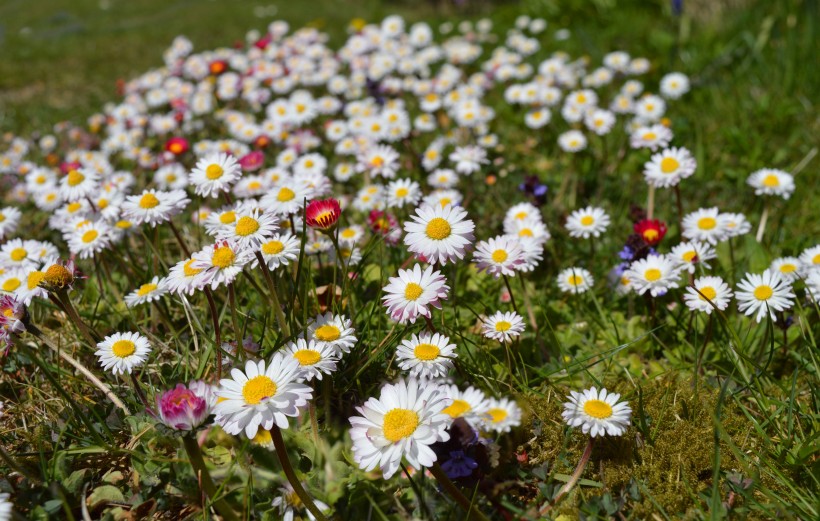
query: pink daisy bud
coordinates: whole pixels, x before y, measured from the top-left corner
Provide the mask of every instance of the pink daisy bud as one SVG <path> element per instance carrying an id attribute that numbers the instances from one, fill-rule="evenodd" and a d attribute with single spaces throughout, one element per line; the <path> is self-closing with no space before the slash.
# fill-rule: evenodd
<path id="1" fill-rule="evenodd" d="M 177 430 L 192 430 L 199 426 L 207 419 L 211 412 L 212 392 L 211 386 L 201 381 L 192 381 L 187 387 L 180 383 L 174 388 L 163 393 L 157 401 L 160 418 L 168 427 Z"/>

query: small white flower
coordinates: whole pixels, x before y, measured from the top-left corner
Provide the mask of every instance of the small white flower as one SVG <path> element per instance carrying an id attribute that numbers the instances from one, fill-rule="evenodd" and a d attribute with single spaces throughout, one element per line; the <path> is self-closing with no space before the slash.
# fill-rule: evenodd
<path id="1" fill-rule="evenodd" d="M 446 376 L 453 367 L 453 359 L 457 357 L 455 353 L 456 344 L 451 344 L 449 338 L 438 333 L 423 332 L 419 335 L 413 334 L 411 338 L 403 340 L 397 349 L 396 357 L 400 368 L 409 372 L 411 376 L 423 379 L 437 378 Z"/>
<path id="2" fill-rule="evenodd" d="M 146 338 L 136 332 L 125 332 L 106 336 L 104 340 L 97 344 L 97 349 L 95 353 L 99 358 L 101 364 L 105 370 L 111 370 L 113 374 L 131 373 L 132 369 L 143 364 L 151 351 L 151 346 Z"/>
<path id="3" fill-rule="evenodd" d="M 565 403 L 562 415 L 567 424 L 572 427 L 581 427 L 583 433 L 595 437 L 607 435 L 614 436 L 622 436 L 629 426 L 632 411 L 627 402 L 619 402 L 620 394 L 616 393 L 608 393 L 604 387 L 600 392 L 594 387 L 582 392 L 570 391 L 569 402 Z"/>

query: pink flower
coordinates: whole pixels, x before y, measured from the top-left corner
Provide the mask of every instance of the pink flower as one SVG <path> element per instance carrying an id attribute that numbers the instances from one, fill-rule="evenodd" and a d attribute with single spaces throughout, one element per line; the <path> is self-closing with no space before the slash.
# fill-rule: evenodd
<path id="1" fill-rule="evenodd" d="M 337 223 L 341 213 L 341 208 L 337 199 L 331 199 L 311 201 L 307 206 L 305 212 L 305 220 L 307 225 L 313 228 L 317 228 L 323 231 L 331 230 Z"/>
<path id="2" fill-rule="evenodd" d="M 200 381 L 193 381 L 186 386 L 180 383 L 174 388 L 163 393 L 157 401 L 160 418 L 168 427 L 177 430 L 192 430 L 204 423 L 211 413 L 212 397 L 212 389 L 210 385 Z"/>
<path id="3" fill-rule="evenodd" d="M 239 163 L 244 171 L 248 172 L 252 172 L 257 170 L 262 167 L 265 158 L 263 152 L 257 150 L 248 153 L 239 159 Z"/>

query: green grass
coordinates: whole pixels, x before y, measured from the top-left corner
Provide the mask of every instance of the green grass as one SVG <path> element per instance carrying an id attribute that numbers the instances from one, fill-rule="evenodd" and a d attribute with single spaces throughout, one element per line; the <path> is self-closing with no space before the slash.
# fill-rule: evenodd
<path id="1" fill-rule="evenodd" d="M 642 299 L 619 299 L 601 283 L 628 231 L 627 205 L 645 203 L 641 153 L 630 153 L 603 186 L 601 203 L 614 217 L 613 227 L 590 257 L 587 243 L 570 240 L 560 225 L 566 208 L 549 204 L 544 213 L 555 238 L 548 244 L 543 266 L 525 282 L 511 281 L 520 306 L 526 290 L 540 329 L 516 344 L 515 372 L 508 369 L 506 353 L 471 333 L 476 314 L 496 309 L 500 283 L 462 267 L 446 272 L 456 293 L 435 324 L 462 348 L 459 372 L 484 389 L 518 396 L 527 409 L 527 422 L 515 433 L 501 437 L 502 468 L 493 475 L 492 490 L 477 497 L 493 496 L 495 511 L 530 514 L 568 480 L 585 447 L 586 438 L 561 426 L 560 405 L 568 390 L 598 383 L 619 390 L 632 405 L 635 421 L 628 437 L 599 443 L 578 487 L 552 513 L 597 520 L 619 515 L 629 519 L 812 519 L 818 517 L 820 428 L 817 307 L 801 302 L 787 331 L 738 316 L 735 308 L 691 321 L 677 299 L 665 299 L 653 321 Z M 545 38 L 542 56 L 559 49 L 599 64 L 604 53 L 618 48 L 653 61 L 649 84 L 675 69 L 691 76 L 694 90 L 668 110 L 677 145 L 691 149 L 698 159 L 698 174 L 681 185 L 685 211 L 715 205 L 758 222 L 764 205 L 744 183 L 749 172 L 768 165 L 797 173 L 798 190 L 790 200 L 774 202 L 764 242 L 745 237 L 734 241 L 734 264 L 723 245 L 714 270 L 729 280 L 764 269 L 775 257 L 797 254 L 820 238 L 818 134 L 817 1 L 756 1 L 715 15 L 700 2 L 687 2 L 686 16 L 673 17 L 666 2 L 530 0 L 493 6 L 482 3 L 463 11 L 425 3 L 198 1 L 101 2 L 44 0 L 36 2 L 8 1 L 0 6 L 0 130 L 17 133 L 48 132 L 54 122 L 66 119 L 80 123 L 116 97 L 116 82 L 162 65 L 161 53 L 177 33 L 189 36 L 199 50 L 231 45 L 251 29 L 263 29 L 274 14 L 295 28 L 308 23 L 329 32 L 340 43 L 351 17 L 375 20 L 396 11 L 413 21 L 489 17 L 506 29 L 520 12 L 547 18 L 551 28 L 568 27 L 573 37 L 561 43 Z M 0 397 L 14 406 L 0 421 L 0 491 L 12 491 L 28 518 L 79 519 L 79 503 L 86 492 L 93 515 L 164 512 L 167 518 L 204 518 L 195 477 L 177 440 L 144 414 L 123 418 L 104 397 L 39 343 L 34 351 L 16 347 L 4 361 Z M 319 390 L 321 441 L 315 442 L 310 425 L 293 426 L 285 441 L 314 494 L 335 504 L 342 518 L 408 519 L 434 509 L 438 519 L 458 519 L 461 512 L 438 494 L 433 481 L 418 475 L 413 485 L 385 486 L 356 470 L 344 441 L 345 418 L 397 369 L 391 361 L 393 345 L 420 327 L 390 329 L 378 300 L 380 290 L 407 256 L 373 241 L 364 255 L 370 266 L 348 298 L 361 341 L 330 385 Z M 83 263 L 89 277 L 72 296 L 85 319 L 103 333 L 129 329 L 147 332 L 158 347 L 150 368 L 139 375 L 146 387 L 160 390 L 212 371 L 213 343 L 205 299 L 195 295 L 190 316 L 176 300 L 162 308 L 129 310 L 112 295 L 127 292 L 178 256 L 172 235 L 164 228 L 158 239 L 137 235 L 119 252 L 128 262 Z M 467 188 L 480 206 L 470 212 L 482 239 L 494 234 L 503 208 L 520 199 L 514 188 L 524 173 L 538 173 L 554 193 L 565 174 L 574 171 L 593 186 L 606 163 L 595 150 L 576 164 L 558 152 L 553 135 L 522 130 L 520 111 L 504 107 L 498 91 L 487 99 L 500 112 L 495 125 L 506 151 L 495 189 L 479 182 Z M 229 500 L 246 509 L 268 510 L 272 477 L 282 472 L 271 453 L 218 432 L 210 435 L 204 451 L 215 479 L 227 484 Z M 317 312 L 314 288 L 332 281 L 331 270 L 307 261 L 300 270 L 280 279 L 281 298 L 292 307 L 291 327 Z M 267 302 L 244 280 L 238 295 L 238 326 L 262 340 L 262 354 L 270 354 L 286 340 L 272 323 Z M 32 321 L 101 376 L 82 338 L 64 322 L 56 307 L 47 302 L 32 307 Z M 558 270 L 574 264 L 592 267 L 599 291 L 574 300 L 558 293 L 553 281 Z M 658 191 L 658 213 L 676 229 L 677 212 L 672 191 Z M 127 381 L 104 377 L 132 411 L 142 407 Z M 233 319 L 224 288 L 218 295 L 223 329 L 233 335 Z M 260 273 L 253 273 L 253 283 L 264 288 Z M 43 216 L 31 210 L 29 225 Z"/>

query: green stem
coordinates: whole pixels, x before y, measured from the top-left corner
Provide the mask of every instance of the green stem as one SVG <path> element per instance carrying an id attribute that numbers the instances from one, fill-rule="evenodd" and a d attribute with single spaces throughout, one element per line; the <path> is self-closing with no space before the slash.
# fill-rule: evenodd
<path id="1" fill-rule="evenodd" d="M 96 345 L 102 338 L 82 320 L 75 308 L 73 306 L 66 290 L 61 289 L 51 295 L 55 298 L 51 299 L 59 304 L 86 339 L 91 347 L 96 347 Z"/>
<path id="2" fill-rule="evenodd" d="M 224 520 L 229 521 L 237 521 L 240 519 L 225 499 L 217 499 L 218 495 L 218 491 L 208 471 L 195 436 L 191 433 L 183 437 L 183 443 L 191 464 L 194 470 L 201 488 L 202 492 L 210 498 L 214 507 Z"/>
<path id="3" fill-rule="evenodd" d="M 316 521 L 327 521 L 325 516 L 315 504 L 303 487 L 294 470 L 289 459 L 281 431 L 278 426 L 274 424 L 270 432 L 271 434 L 277 456 L 279 459 L 288 480 L 298 497 L 309 511 L 315 517 Z"/>
<path id="4" fill-rule="evenodd" d="M 433 475 L 442 487 L 463 509 L 467 513 L 465 519 L 474 519 L 480 521 L 490 521 L 487 517 L 478 510 L 474 508 L 474 504 L 465 496 L 461 492 L 447 476 L 438 463 L 437 461 L 430 469 Z"/>
<path id="5" fill-rule="evenodd" d="M 518 315 L 518 309 L 512 290 L 508 280 L 508 277 L 502 273 L 502 277 L 504 281 L 505 285 L 510 296 L 510 300 L 514 310 Z"/>
<path id="6" fill-rule="evenodd" d="M 215 350 L 217 358 L 217 380 L 221 379 L 222 373 L 222 359 L 221 346 L 222 342 L 221 335 L 221 329 L 219 323 L 219 316 L 211 289 L 205 286 L 204 291 L 208 302 L 211 315 L 215 334 L 215 344 L 216 342 Z"/>
<path id="7" fill-rule="evenodd" d="M 588 443 L 582 456 L 577 465 L 575 470 L 570 478 L 559 491 L 552 501 L 547 502 L 538 512 L 541 517 L 543 517 L 568 494 L 578 481 L 584 470 L 591 456 L 594 438 L 590 437 Z"/>
<path id="8" fill-rule="evenodd" d="M 277 290 L 271 273 L 261 253 L 258 250 L 255 255 L 268 287 L 270 294 L 271 304 L 274 309 L 278 325 L 286 337 L 290 337 L 290 332 L 287 321 L 278 298 Z"/>

